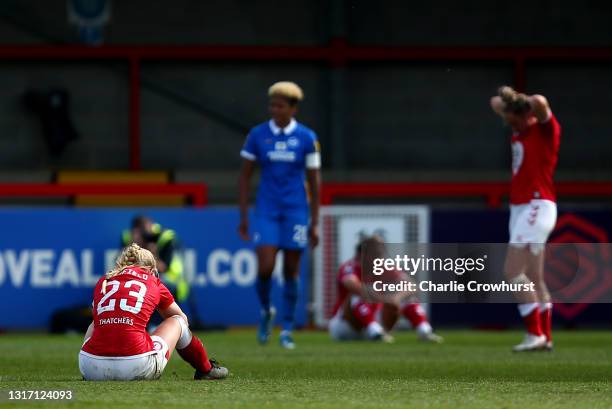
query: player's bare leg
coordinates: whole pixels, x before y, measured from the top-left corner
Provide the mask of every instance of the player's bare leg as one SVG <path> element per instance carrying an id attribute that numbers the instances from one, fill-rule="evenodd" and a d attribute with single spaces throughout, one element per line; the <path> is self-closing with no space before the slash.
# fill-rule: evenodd
<path id="1" fill-rule="evenodd" d="M 166 358 L 169 360 L 171 356 L 182 333 L 181 325 L 178 320 L 173 316 L 162 321 L 161 324 L 156 327 L 152 334 L 161 337 L 165 341 L 168 346 L 168 352 Z"/>
<path id="2" fill-rule="evenodd" d="M 546 284 L 544 274 L 544 270 L 545 252 L 542 250 L 533 255 L 533 252 L 529 252 L 529 262 L 526 274 L 530 280 L 534 283 L 539 303 L 540 320 L 542 331 L 546 337 L 546 350 L 553 350 L 552 331 L 552 305 L 550 293 Z"/>
<path id="3" fill-rule="evenodd" d="M 384 329 L 387 333 L 391 332 L 395 326 L 400 316 L 399 311 L 399 306 L 395 304 L 389 303 L 384 303 L 381 313 L 381 322 Z"/>
<path id="4" fill-rule="evenodd" d="M 394 303 L 384 303 L 381 312 L 381 323 L 386 335 L 383 341 L 389 343 L 395 342 L 391 332 L 399 319 L 400 315 L 400 310 L 398 305 Z"/>
<path id="5" fill-rule="evenodd" d="M 546 338 L 542 331 L 540 319 L 538 295 L 536 291 L 523 291 L 514 293 L 519 303 L 518 307 L 519 312 L 523 319 L 527 329 L 527 334 L 522 342 L 513 348 L 514 352 L 532 351 L 544 348 L 546 344 Z M 505 265 L 505 274 L 508 281 L 512 283 L 526 284 L 531 281 L 526 274 L 532 255 L 528 247 L 509 245 Z"/>
<path id="6" fill-rule="evenodd" d="M 295 312 L 298 296 L 299 274 L 299 267 L 302 254 L 302 250 L 283 250 L 283 274 L 284 280 L 283 295 L 282 330 L 280 336 L 280 342 L 281 346 L 287 349 L 295 349 L 295 344 L 292 336 L 292 332 L 294 328 Z"/>
<path id="7" fill-rule="evenodd" d="M 190 330 L 184 317 L 180 315 L 173 315 L 162 322 L 152 334 L 162 338 L 168 344 L 168 351 L 166 359 L 170 359 L 172 352 L 175 348 L 183 360 L 190 364 L 195 369 L 194 380 L 214 380 L 223 379 L 227 377 L 229 373 L 228 369 L 220 366 L 213 360 L 208 358 L 207 352 L 202 343 Z"/>
<path id="8" fill-rule="evenodd" d="M 258 275 L 256 283 L 256 289 L 261 307 L 261 313 L 257 336 L 259 344 L 266 344 L 269 340 L 273 328 L 275 316 L 275 310 L 270 301 L 270 297 L 272 281 L 272 275 L 275 265 L 276 257 L 278 250 L 277 246 L 264 245 L 257 247 L 256 251 L 258 262 Z"/>

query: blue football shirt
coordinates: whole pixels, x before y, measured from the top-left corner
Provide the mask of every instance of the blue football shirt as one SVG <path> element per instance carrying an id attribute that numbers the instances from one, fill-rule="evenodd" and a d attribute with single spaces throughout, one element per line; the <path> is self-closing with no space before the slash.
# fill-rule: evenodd
<path id="1" fill-rule="evenodd" d="M 310 168 L 320 168 L 319 146 L 314 131 L 292 119 L 289 125 L 282 129 L 271 120 L 254 127 L 247 136 L 246 141 L 240 153 L 243 158 L 257 162 L 261 168 L 261 175 L 256 202 L 256 210 L 261 213 L 275 215 L 287 210 L 308 209 L 308 200 L 305 187 L 305 169 Z"/>

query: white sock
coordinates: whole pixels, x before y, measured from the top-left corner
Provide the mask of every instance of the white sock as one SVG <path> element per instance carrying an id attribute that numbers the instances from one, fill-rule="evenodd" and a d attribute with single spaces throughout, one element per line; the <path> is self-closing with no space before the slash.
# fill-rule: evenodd
<path id="1" fill-rule="evenodd" d="M 372 338 L 382 334 L 384 333 L 382 326 L 376 321 L 371 322 L 366 328 L 366 334 L 368 338 Z"/>
<path id="2" fill-rule="evenodd" d="M 538 308 L 539 308 L 539 303 L 524 303 L 522 304 L 518 304 L 518 309 L 521 316 L 522 317 L 524 317 L 528 315 L 534 310 Z"/>
<path id="3" fill-rule="evenodd" d="M 540 303 L 539 306 L 541 312 L 546 310 L 548 309 L 552 309 L 552 305 L 553 306 L 551 302 L 547 302 L 543 303 Z"/>
<path id="4" fill-rule="evenodd" d="M 422 335 L 426 335 L 432 333 L 433 331 L 432 327 L 429 322 L 425 321 L 424 321 L 417 326 L 415 330 L 416 330 L 417 334 Z"/>
<path id="5" fill-rule="evenodd" d="M 178 341 L 177 340 L 176 349 L 183 349 L 187 347 L 191 343 L 192 339 L 192 335 L 185 320 L 179 315 L 172 316 L 178 321 L 181 327 L 181 334 Z"/>

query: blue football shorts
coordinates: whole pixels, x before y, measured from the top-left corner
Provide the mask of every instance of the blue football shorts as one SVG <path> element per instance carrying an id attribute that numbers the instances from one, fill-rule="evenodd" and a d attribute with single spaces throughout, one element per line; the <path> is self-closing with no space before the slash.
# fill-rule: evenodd
<path id="1" fill-rule="evenodd" d="M 299 209 L 279 213 L 275 215 L 256 212 L 254 220 L 254 230 L 253 239 L 256 246 L 265 246 L 263 245 L 275 246 L 281 249 L 298 250 L 304 249 L 308 244 L 308 232 L 309 214 L 308 209 L 304 210 Z"/>

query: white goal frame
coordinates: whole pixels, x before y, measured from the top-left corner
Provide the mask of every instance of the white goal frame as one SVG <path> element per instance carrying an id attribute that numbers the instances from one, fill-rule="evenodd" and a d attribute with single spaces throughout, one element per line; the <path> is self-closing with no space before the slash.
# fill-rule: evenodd
<path id="1" fill-rule="evenodd" d="M 404 225 L 404 242 L 410 242 L 422 244 L 430 243 L 430 207 L 425 205 L 331 205 L 321 207 L 320 212 L 321 225 L 320 230 L 320 242 L 314 252 L 313 263 L 313 299 L 312 309 L 315 326 L 325 329 L 330 318 L 330 297 L 335 297 L 335 280 L 338 267 L 345 260 L 338 260 L 338 251 L 340 239 L 337 235 L 338 222 L 344 217 L 351 218 L 362 218 L 366 220 L 371 217 L 397 219 L 402 217 Z M 414 232 L 414 226 L 408 225 L 416 223 L 416 236 Z M 428 301 L 421 296 L 421 301 Z"/>

